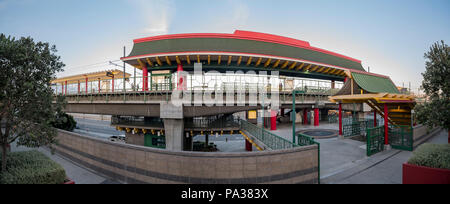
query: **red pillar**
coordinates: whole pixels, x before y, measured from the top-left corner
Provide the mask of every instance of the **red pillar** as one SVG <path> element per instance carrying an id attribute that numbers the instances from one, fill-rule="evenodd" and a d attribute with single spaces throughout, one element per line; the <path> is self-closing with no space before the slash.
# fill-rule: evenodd
<path id="1" fill-rule="evenodd" d="M 183 66 L 180 64 L 178 64 L 177 67 L 177 90 L 187 90 L 187 85 L 186 80 L 184 76 L 182 76 L 182 71 L 184 71 Z"/>
<path id="2" fill-rule="evenodd" d="M 114 92 L 114 75 L 112 75 L 112 92 Z"/>
<path id="3" fill-rule="evenodd" d="M 339 135 L 342 135 L 343 134 L 342 127 L 342 105 L 343 104 L 339 103 L 339 115 L 338 113 L 339 119 Z"/>
<path id="4" fill-rule="evenodd" d="M 308 124 L 307 118 L 308 120 L 307 115 L 307 109 L 303 109 L 303 124 L 306 124 L 304 125 Z"/>
<path id="5" fill-rule="evenodd" d="M 388 108 L 386 102 L 384 105 L 384 124 L 385 128 L 384 126 L 385 134 L 385 145 L 388 145 Z"/>
<path id="6" fill-rule="evenodd" d="M 345 77 L 344 82 L 345 83 L 348 79 L 349 78 Z"/>
<path id="7" fill-rule="evenodd" d="M 375 109 L 374 111 L 374 127 L 378 126 L 377 125 L 377 114 Z"/>
<path id="8" fill-rule="evenodd" d="M 67 81 L 65 81 L 65 95 L 67 95 Z"/>
<path id="9" fill-rule="evenodd" d="M 88 92 L 88 79 L 86 76 L 85 85 L 85 91 L 87 95 Z"/>
<path id="10" fill-rule="evenodd" d="M 142 68 L 143 74 L 143 80 L 142 91 L 148 91 L 148 70 L 147 65 L 144 65 L 143 70 Z"/>
<path id="11" fill-rule="evenodd" d="M 61 94 L 64 95 L 64 83 L 61 83 L 62 86 L 61 91 L 62 91 Z"/>
<path id="12" fill-rule="evenodd" d="M 314 126 L 319 126 L 319 110 L 320 109 L 316 108 L 314 110 Z"/>
<path id="13" fill-rule="evenodd" d="M 252 144 L 247 140 L 245 140 L 245 147 L 246 151 L 252 151 Z"/>
<path id="14" fill-rule="evenodd" d="M 272 110 L 271 111 L 271 130 L 275 130 L 277 129 L 276 122 L 276 118 L 277 120 L 276 115 L 277 117 L 276 111 Z"/>
<path id="15" fill-rule="evenodd" d="M 80 94 L 80 80 L 78 80 L 78 92 L 76 93 Z"/>

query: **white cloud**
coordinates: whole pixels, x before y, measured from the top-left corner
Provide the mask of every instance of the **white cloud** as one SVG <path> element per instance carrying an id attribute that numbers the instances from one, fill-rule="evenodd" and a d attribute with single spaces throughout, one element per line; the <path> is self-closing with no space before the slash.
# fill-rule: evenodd
<path id="1" fill-rule="evenodd" d="M 143 15 L 144 22 L 145 24 L 143 30 L 138 32 L 151 36 L 156 35 L 161 35 L 169 33 L 170 27 L 172 21 L 173 15 L 176 11 L 175 5 L 173 1 L 165 0 L 136 0 L 130 1 L 136 5 L 137 11 Z"/>

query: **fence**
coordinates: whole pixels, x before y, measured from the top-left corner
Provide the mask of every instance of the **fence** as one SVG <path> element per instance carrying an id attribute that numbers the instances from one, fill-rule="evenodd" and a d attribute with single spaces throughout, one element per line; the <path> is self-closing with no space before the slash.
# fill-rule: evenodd
<path id="1" fill-rule="evenodd" d="M 395 125 L 390 125 L 388 131 L 389 138 L 389 142 L 392 148 L 410 151 L 414 150 L 413 149 L 413 142 L 414 144 L 413 137 L 413 130 L 411 126 L 400 125 L 394 126 Z"/>
<path id="2" fill-rule="evenodd" d="M 298 143 L 296 143 L 300 146 L 318 145 L 318 171 L 319 185 L 320 183 L 320 143 L 317 142 L 311 137 L 300 133 L 300 134 L 297 135 L 298 139 L 297 138 Z"/>
<path id="3" fill-rule="evenodd" d="M 377 126 L 379 127 L 369 128 L 367 130 L 367 143 L 366 148 L 367 156 L 370 156 L 376 153 L 380 152 L 384 150 L 384 126 Z"/>
<path id="4" fill-rule="evenodd" d="M 268 131 L 263 128 L 257 126 L 245 120 L 240 120 L 240 126 L 241 130 L 244 130 L 256 138 L 261 142 L 271 149 L 275 150 L 285 149 L 292 148 L 299 146 L 295 144 L 286 139 L 283 138 Z"/>

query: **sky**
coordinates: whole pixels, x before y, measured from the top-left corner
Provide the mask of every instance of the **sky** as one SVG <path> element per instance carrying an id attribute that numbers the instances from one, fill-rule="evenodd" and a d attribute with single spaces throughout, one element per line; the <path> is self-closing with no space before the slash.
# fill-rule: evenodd
<path id="1" fill-rule="evenodd" d="M 126 46 L 126 56 L 131 51 L 133 44 L 132 39 L 165 34 L 190 33 L 232 33 L 237 29 L 268 33 L 285 36 L 307 41 L 313 46 L 339 53 L 361 60 L 364 68 L 376 73 L 390 76 L 396 85 L 408 87 L 410 82 L 413 90 L 418 90 L 422 80 L 421 73 L 425 71 L 425 62 L 424 55 L 433 43 L 443 40 L 447 45 L 450 41 L 450 0 L 317 0 L 313 1 L 293 0 L 0 0 L 0 33 L 16 37 L 29 36 L 38 41 L 44 41 L 56 46 L 63 62 L 66 64 L 65 71 L 57 76 L 64 76 L 115 68 L 108 61 L 120 64 L 119 58 L 123 56 L 123 47 Z M 130 67 L 127 72 L 132 72 Z"/>

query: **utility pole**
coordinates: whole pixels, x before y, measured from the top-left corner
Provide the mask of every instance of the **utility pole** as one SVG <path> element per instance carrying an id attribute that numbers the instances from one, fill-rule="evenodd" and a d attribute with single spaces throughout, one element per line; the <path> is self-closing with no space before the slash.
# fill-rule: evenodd
<path id="1" fill-rule="evenodd" d="M 125 69 L 125 61 L 123 61 L 123 90 L 124 94 L 126 91 L 125 76 L 126 78 Z M 123 57 L 127 56 L 126 55 L 126 48 L 124 45 L 123 50 Z"/>

